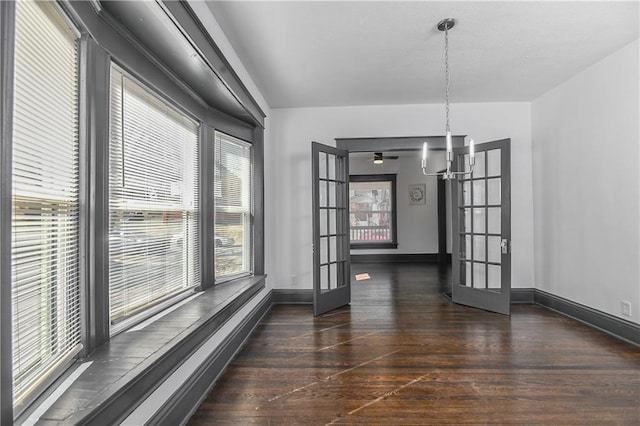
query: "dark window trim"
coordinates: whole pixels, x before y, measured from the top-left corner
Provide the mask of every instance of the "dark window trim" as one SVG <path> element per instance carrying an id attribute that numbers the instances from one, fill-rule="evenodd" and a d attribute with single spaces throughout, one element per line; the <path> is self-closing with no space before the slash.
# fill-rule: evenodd
<path id="1" fill-rule="evenodd" d="M 12 333 L 12 291 L 11 287 L 12 261 L 11 239 L 12 201 L 12 135 L 13 97 L 13 84 L 15 25 L 15 2 L 0 2 L 0 136 L 0 290 L 0 424 L 13 424 L 13 402 Z"/>
<path id="2" fill-rule="evenodd" d="M 349 182 L 391 182 L 391 194 L 392 210 L 391 219 L 392 241 L 378 242 L 350 243 L 350 249 L 395 249 L 398 247 L 397 226 L 397 198 L 396 194 L 397 190 L 397 174 L 368 174 L 366 175 L 349 175 Z"/>

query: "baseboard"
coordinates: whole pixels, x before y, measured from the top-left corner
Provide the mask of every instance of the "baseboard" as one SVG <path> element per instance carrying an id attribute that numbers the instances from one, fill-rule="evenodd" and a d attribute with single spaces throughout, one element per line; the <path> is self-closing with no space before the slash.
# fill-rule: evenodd
<path id="1" fill-rule="evenodd" d="M 535 300 L 535 288 L 511 288 L 511 304 L 533 304 Z"/>
<path id="2" fill-rule="evenodd" d="M 541 290 L 536 288 L 534 298 L 535 303 L 591 326 L 613 336 L 640 347 L 640 325 L 614 316 L 598 310 Z"/>
<path id="3" fill-rule="evenodd" d="M 229 364 L 235 357 L 261 320 L 270 310 L 273 303 L 272 292 L 259 302 L 231 333 L 219 342 L 205 362 L 201 363 L 189 377 L 149 420 L 146 424 L 161 425 L 184 425 L 198 408 L 206 397 L 211 389 Z"/>
<path id="4" fill-rule="evenodd" d="M 313 304 L 313 289 L 274 289 L 272 292 L 274 304 Z"/>
<path id="5" fill-rule="evenodd" d="M 439 256 L 437 253 L 415 254 L 351 254 L 350 259 L 352 263 L 439 263 Z"/>

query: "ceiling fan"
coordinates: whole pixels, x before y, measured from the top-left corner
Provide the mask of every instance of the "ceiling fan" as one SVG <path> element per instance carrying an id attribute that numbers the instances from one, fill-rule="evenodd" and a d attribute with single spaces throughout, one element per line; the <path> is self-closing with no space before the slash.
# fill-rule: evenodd
<path id="1" fill-rule="evenodd" d="M 391 160 L 395 160 L 399 158 L 397 155 L 385 155 L 384 156 L 382 152 L 375 152 L 374 155 L 373 163 L 376 164 L 382 164 L 384 161 L 384 159 Z"/>

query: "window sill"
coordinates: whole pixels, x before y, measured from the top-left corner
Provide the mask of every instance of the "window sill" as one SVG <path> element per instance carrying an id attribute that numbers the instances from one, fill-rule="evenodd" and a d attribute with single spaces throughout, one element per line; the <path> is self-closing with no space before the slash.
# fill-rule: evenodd
<path id="1" fill-rule="evenodd" d="M 44 414 L 39 420 L 45 423 L 84 424 L 88 423 L 111 424 L 118 423 L 134 408 L 137 403 L 145 398 L 185 359 L 199 347 L 202 342 L 224 324 L 228 319 L 265 286 L 265 276 L 252 276 L 217 285 L 204 291 L 201 295 L 140 330 L 120 333 L 85 359 L 80 359 L 77 363 L 93 362 Z M 20 423 L 28 418 L 30 414 L 47 395 L 43 395 L 32 407 L 18 419 Z M 54 387 L 63 381 L 63 376 Z"/>
<path id="2" fill-rule="evenodd" d="M 388 242 L 384 242 L 382 243 L 356 243 L 358 244 L 353 243 L 349 246 L 351 250 L 366 249 L 398 249 L 398 243 Z"/>

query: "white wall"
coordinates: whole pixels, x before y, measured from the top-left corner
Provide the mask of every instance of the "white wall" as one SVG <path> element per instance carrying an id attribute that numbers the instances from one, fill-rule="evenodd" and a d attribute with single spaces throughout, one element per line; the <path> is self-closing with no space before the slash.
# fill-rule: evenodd
<path id="1" fill-rule="evenodd" d="M 423 175 L 421 167 L 421 151 L 415 151 L 414 155 L 403 153 L 395 160 L 386 160 L 380 165 L 373 164 L 372 155 L 366 158 L 350 156 L 349 166 L 351 174 L 396 174 L 397 223 L 398 241 L 398 249 L 352 249 L 350 254 L 378 254 L 382 253 L 401 254 L 438 254 L 437 180 Z M 426 184 L 425 205 L 409 205 L 408 185 L 422 183 Z M 430 156 L 427 166 L 429 172 L 435 172 L 446 167 L 444 152 L 438 152 Z"/>
<path id="2" fill-rule="evenodd" d="M 267 200 L 277 207 L 274 230 L 276 250 L 275 268 L 269 271 L 275 288 L 312 288 L 311 162 L 311 140 L 333 145 L 335 137 L 353 137 L 432 136 L 442 135 L 444 128 L 444 105 L 422 105 L 358 106 L 348 107 L 273 109 L 271 113 L 271 145 L 277 152 L 274 183 L 279 190 L 271 192 L 272 199 Z M 531 126 L 530 103 L 482 103 L 478 104 L 451 104 L 451 121 L 453 134 L 469 134 L 478 142 L 507 138 L 512 139 L 512 235 L 513 245 L 512 268 L 512 287 L 533 287 L 533 207 L 531 183 Z M 292 276 L 296 276 L 296 283 L 292 284 Z"/>
<path id="3" fill-rule="evenodd" d="M 617 316 L 621 316 L 621 300 L 632 301 L 632 321 L 640 324 L 640 236 L 639 115 L 639 44 L 637 40 L 578 74 L 533 102 L 532 107 L 533 186 L 535 214 L 535 280 L 537 288 Z"/>

